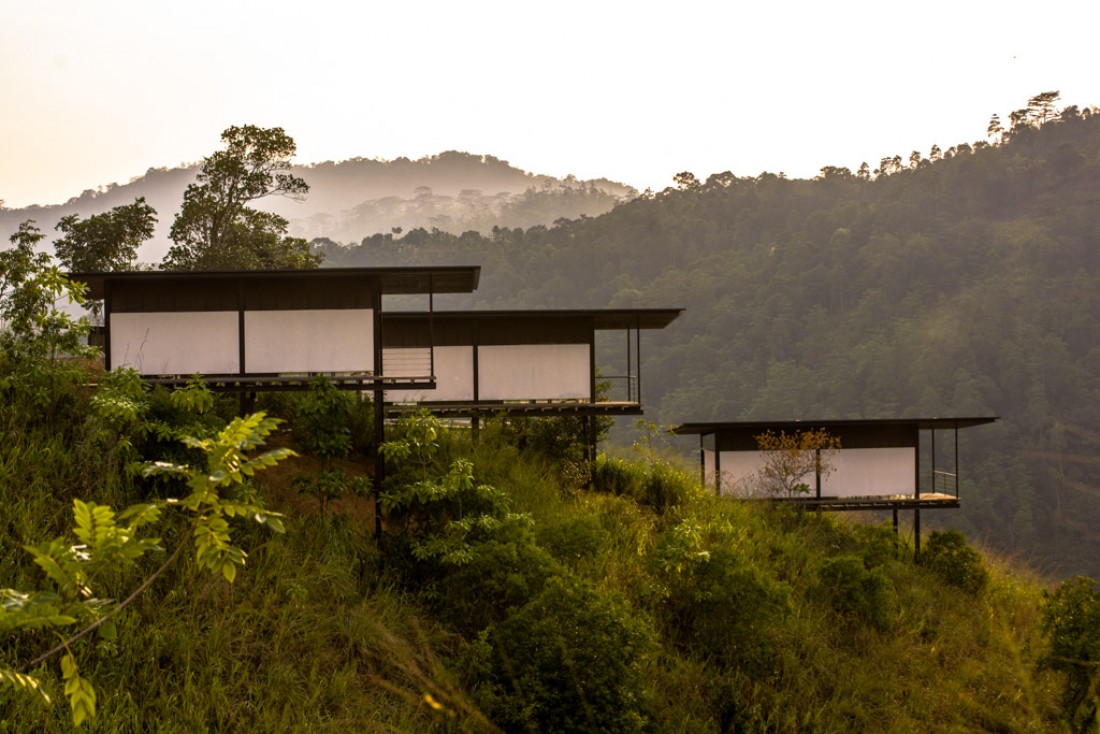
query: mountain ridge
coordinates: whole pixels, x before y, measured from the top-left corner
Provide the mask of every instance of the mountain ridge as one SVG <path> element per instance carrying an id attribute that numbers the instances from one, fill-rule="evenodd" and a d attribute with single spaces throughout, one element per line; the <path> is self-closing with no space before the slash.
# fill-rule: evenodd
<path id="1" fill-rule="evenodd" d="M 415 159 L 401 157 L 391 160 L 358 158 L 292 166 L 292 172 L 308 181 L 312 189 L 303 201 L 273 197 L 256 202 L 258 208 L 285 216 L 290 223 L 290 234 L 308 239 L 320 237 L 352 242 L 396 228 L 434 227 L 459 234 L 467 229 L 489 229 L 495 224 L 526 227 L 551 224 L 555 219 L 599 215 L 619 201 L 638 195 L 635 189 L 607 179 L 581 180 L 571 176 L 561 178 L 524 171 L 495 156 L 452 151 Z M 68 213 L 88 217 L 143 197 L 157 211 L 158 221 L 155 237 L 141 249 L 141 260 L 152 264 L 160 261 L 169 246 L 168 232 L 187 185 L 195 180 L 200 164 L 185 167 L 153 168 L 123 184 L 112 184 L 85 191 L 62 204 L 38 205 L 0 210 L 0 235 L 6 240 L 24 220 L 33 219 L 52 242 L 55 223 Z"/>

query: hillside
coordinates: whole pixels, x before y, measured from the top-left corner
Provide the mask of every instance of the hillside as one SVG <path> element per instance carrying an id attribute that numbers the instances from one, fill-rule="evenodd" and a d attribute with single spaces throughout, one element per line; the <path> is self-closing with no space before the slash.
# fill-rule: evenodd
<path id="1" fill-rule="evenodd" d="M 282 215 L 290 221 L 290 235 L 307 238 L 324 237 L 337 241 L 355 243 L 373 234 L 397 228 L 435 228 L 457 234 L 467 230 L 489 231 L 493 226 L 524 227 L 547 225 L 560 218 L 592 217 L 607 211 L 617 202 L 637 195 L 632 188 L 606 180 L 582 181 L 569 177 L 562 179 L 525 172 L 491 156 L 450 151 L 416 160 L 401 158 L 391 161 L 356 159 L 293 167 L 293 173 L 305 179 L 312 189 L 304 201 L 274 198 L 258 202 L 258 207 Z M 86 191 L 63 204 L 0 210 L 0 235 L 6 240 L 21 222 L 31 218 L 50 236 L 59 218 L 74 213 L 87 218 L 142 197 L 158 212 L 157 236 L 141 249 L 141 260 L 157 264 L 168 248 L 168 232 L 187 185 L 194 181 L 198 165 L 185 168 L 151 170 L 127 183 Z"/>
<path id="2" fill-rule="evenodd" d="M 960 144 L 922 156 L 884 158 L 876 172 L 827 168 L 814 180 L 716 175 L 703 182 L 681 175 L 678 187 L 620 204 L 603 216 L 520 230 L 501 228 L 485 237 L 414 231 L 349 247 L 325 247 L 329 264 L 473 262 L 484 266 L 477 298 L 483 306 L 531 307 L 678 306 L 688 310 L 671 328 L 643 339 L 645 401 L 653 418 L 666 425 L 695 420 L 870 418 L 999 415 L 1001 423 L 968 433 L 962 443 L 963 509 L 936 518 L 1052 574 L 1100 573 L 1100 327 L 1100 116 L 1068 109 L 1063 113 L 1019 114 L 1019 124 L 992 144 Z"/>
<path id="3" fill-rule="evenodd" d="M 389 429 L 392 477 L 382 488 L 383 540 L 372 539 L 373 522 L 349 486 L 321 512 L 309 484 L 323 466 L 316 456 L 268 461 L 251 482 L 223 484 L 203 506 L 285 512 L 285 535 L 231 510 L 220 542 L 245 553 L 234 575 L 201 560 L 203 518 L 187 519 L 187 488 L 170 474 L 126 471 L 131 461 L 183 462 L 193 482 L 234 470 L 216 458 L 241 434 L 239 422 L 223 428 L 238 405 L 195 390 L 146 393 L 125 377 L 103 380 L 94 394 L 82 387 L 94 375 L 48 368 L 27 373 L 0 353 L 0 425 L 11 440 L 0 443 L 0 502 L 7 509 L 0 550 L 5 585 L 46 594 L 55 588 L 21 546 L 69 534 L 74 499 L 116 506 L 159 502 L 167 516 L 141 535 L 156 535 L 165 549 L 118 568 L 103 560 L 124 542 L 103 513 L 72 562 L 83 565 L 82 586 L 120 600 L 177 548 L 184 551 L 117 620 L 117 629 L 69 645 L 83 685 L 94 685 L 99 699 L 86 731 L 563 731 L 672 732 L 788 731 L 1060 731 L 1064 674 L 1040 665 L 1050 647 L 1040 628 L 1046 602 L 1031 578 L 946 537 L 930 539 L 921 565 L 887 527 L 842 522 L 837 517 L 714 500 L 663 458 L 659 434 L 642 434 L 631 457 L 598 461 L 591 490 L 579 485 L 569 421 L 489 423 L 475 445 L 467 433 L 420 417 Z M 268 443 L 309 453 L 321 432 L 346 429 L 354 451 L 337 465 L 353 474 L 371 443 L 369 404 L 317 390 L 307 396 L 270 395 L 261 406 L 291 420 Z M 0 688 L 0 731 L 70 731 L 57 661 L 30 668 L 56 702 L 47 704 L 35 693 Z M 0 672 L 18 668 L 55 642 L 54 635 L 18 627 L 22 596 L 6 592 L 0 612 Z M 79 604 L 77 590 L 61 587 L 38 602 Z M 211 442 L 185 451 L 175 436 L 181 431 Z M 50 552 L 65 555 L 65 538 Z"/>

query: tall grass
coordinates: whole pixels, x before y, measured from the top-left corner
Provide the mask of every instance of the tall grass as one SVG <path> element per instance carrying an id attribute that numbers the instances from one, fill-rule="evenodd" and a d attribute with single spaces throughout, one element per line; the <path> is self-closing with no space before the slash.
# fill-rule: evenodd
<path id="1" fill-rule="evenodd" d="M 1036 667 L 1045 644 L 1037 631 L 1042 582 L 998 559 L 983 557 L 989 581 L 978 594 L 947 585 L 931 569 L 914 564 L 904 540 L 897 551 L 891 531 L 828 515 L 721 500 L 697 488 L 695 478 L 662 461 L 604 459 L 596 466 L 591 487 L 563 485 L 554 461 L 517 449 L 489 425 L 476 443 L 461 429 L 441 438 L 441 461 L 470 456 L 477 480 L 507 491 L 514 510 L 534 516 L 533 541 L 553 560 L 567 590 L 605 610 L 625 610 L 640 640 L 652 631 L 655 647 L 640 646 L 636 662 L 647 701 L 637 718 L 622 718 L 642 731 L 697 732 L 746 731 L 1059 731 L 1059 677 Z M 485 713 L 507 690 L 488 650 L 499 631 L 464 636 L 433 617 L 415 580 L 393 575 L 372 536 L 373 526 L 337 511 L 323 516 L 299 509 L 288 517 L 285 537 L 241 527 L 249 561 L 233 585 L 201 574 L 191 561 L 181 561 L 124 614 L 118 639 L 92 641 L 79 651 L 83 673 L 97 685 L 101 707 L 88 732 L 299 731 L 494 731 Z M 125 471 L 126 452 L 115 450 L 75 391 L 64 411 L 65 425 L 35 419 L 11 406 L 0 406 L 0 419 L 10 440 L 0 443 L 0 585 L 33 589 L 41 580 L 20 545 L 59 534 L 68 524 L 72 496 L 120 505 L 147 491 Z M 0 732 L 69 731 L 67 711 L 0 692 Z M 47 640 L 32 636 L 0 643 L 0 661 L 11 664 L 41 649 Z M 502 627 L 513 644 L 523 638 L 520 622 L 553 605 L 545 594 Z M 62 688 L 55 669 L 39 670 L 56 696 Z M 296 506 L 276 493 L 274 510 Z M 116 594 L 134 585 L 132 578 L 120 580 Z M 589 682 L 579 669 L 574 683 L 582 689 Z"/>

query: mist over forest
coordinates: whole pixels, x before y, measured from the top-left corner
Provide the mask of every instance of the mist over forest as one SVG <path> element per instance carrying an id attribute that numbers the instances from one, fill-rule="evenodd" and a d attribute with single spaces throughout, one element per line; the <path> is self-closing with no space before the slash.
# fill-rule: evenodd
<path id="1" fill-rule="evenodd" d="M 398 228 L 436 228 L 457 234 L 468 230 L 489 231 L 493 226 L 524 227 L 552 224 L 556 219 L 596 216 L 610 210 L 614 204 L 638 195 L 631 187 L 604 179 L 582 181 L 570 176 L 563 179 L 525 172 L 491 156 L 450 151 L 415 160 L 404 158 L 387 161 L 361 158 L 295 166 L 290 171 L 308 182 L 311 191 L 305 199 L 270 197 L 257 202 L 256 208 L 283 216 L 289 221 L 289 235 L 306 238 L 326 237 L 343 242 Z M 64 216 L 74 214 L 85 217 L 143 198 L 159 213 L 155 236 L 140 250 L 139 258 L 150 265 L 160 262 L 169 246 L 169 229 L 187 186 L 195 181 L 200 164 L 170 169 L 153 168 L 126 183 L 86 190 L 63 204 L 6 209 L 0 206 L 0 235 L 6 240 L 24 220 L 31 219 L 52 239 L 54 226 Z"/>

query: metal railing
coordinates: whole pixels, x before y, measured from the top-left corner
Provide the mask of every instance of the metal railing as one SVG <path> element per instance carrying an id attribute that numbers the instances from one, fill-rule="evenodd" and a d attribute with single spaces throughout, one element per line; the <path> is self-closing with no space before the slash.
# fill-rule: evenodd
<path id="1" fill-rule="evenodd" d="M 609 383 L 605 398 L 611 402 L 618 402 L 639 403 L 640 399 L 636 375 L 605 375 L 601 374 L 596 378 L 597 386 L 601 383 Z"/>
<path id="2" fill-rule="evenodd" d="M 388 348 L 383 350 L 383 365 L 382 374 L 388 376 L 427 376 L 432 374 L 432 351 L 430 347 L 417 347 L 407 348 L 403 347 L 399 349 Z"/>
<path id="3" fill-rule="evenodd" d="M 958 497 L 958 487 L 957 474 L 944 471 L 933 471 L 932 492 L 951 495 Z"/>

